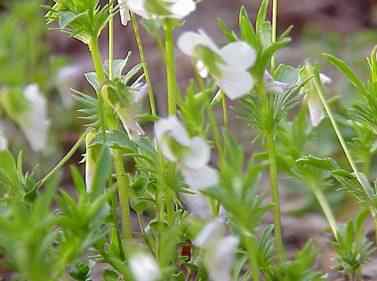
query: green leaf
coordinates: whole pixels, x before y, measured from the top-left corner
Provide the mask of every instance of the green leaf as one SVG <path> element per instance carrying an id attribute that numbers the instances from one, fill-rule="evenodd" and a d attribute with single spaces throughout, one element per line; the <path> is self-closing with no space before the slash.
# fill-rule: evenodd
<path id="1" fill-rule="evenodd" d="M 110 149 L 105 146 L 102 147 L 102 148 L 98 159 L 94 177 L 92 186 L 91 190 L 94 197 L 95 198 L 104 193 L 107 182 L 111 175 L 112 169 L 112 159 L 110 151 Z"/>
<path id="2" fill-rule="evenodd" d="M 329 63 L 333 64 L 341 73 L 347 77 L 354 87 L 358 89 L 363 95 L 367 95 L 367 89 L 364 84 L 356 75 L 350 67 L 342 60 L 332 55 L 328 54 L 323 54 L 326 59 L 327 59 Z"/>
<path id="3" fill-rule="evenodd" d="M 262 2 L 260 5 L 259 11 L 258 11 L 256 19 L 256 29 L 258 33 L 263 29 L 263 25 L 265 24 L 267 16 L 269 3 L 269 0 L 262 0 Z"/>
<path id="4" fill-rule="evenodd" d="M 240 11 L 239 19 L 239 23 L 242 41 L 243 40 L 247 42 L 256 49 L 260 49 L 260 43 L 257 35 L 256 34 L 252 24 L 249 18 L 246 8 L 243 6 Z"/>

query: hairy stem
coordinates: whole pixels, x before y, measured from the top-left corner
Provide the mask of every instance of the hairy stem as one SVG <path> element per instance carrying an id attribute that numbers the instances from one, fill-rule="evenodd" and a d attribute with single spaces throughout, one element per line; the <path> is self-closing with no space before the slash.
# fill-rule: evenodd
<path id="1" fill-rule="evenodd" d="M 177 89 L 178 91 L 176 76 L 175 56 L 174 47 L 174 37 L 173 33 L 174 29 L 172 21 L 166 20 L 164 27 L 165 35 L 165 54 L 166 68 L 168 95 L 168 111 L 169 115 L 175 115 L 177 107 Z"/>
<path id="2" fill-rule="evenodd" d="M 276 158 L 276 150 L 273 135 L 269 134 L 267 137 L 267 143 L 266 145 L 268 150 L 269 160 L 269 170 L 270 180 L 272 195 L 273 211 L 274 229 L 274 238 L 275 246 L 279 260 L 283 261 L 285 257 L 285 251 L 282 236 L 281 215 L 280 200 L 280 196 L 278 180 L 278 170 Z"/>
<path id="3" fill-rule="evenodd" d="M 156 109 L 155 97 L 154 95 L 151 78 L 150 76 L 149 67 L 146 59 L 145 54 L 144 48 L 139 28 L 136 17 L 135 16 L 131 11 L 130 13 L 132 26 L 136 41 L 139 52 L 140 60 L 142 64 L 144 72 L 145 78 L 148 88 L 148 92 L 149 102 L 151 110 L 152 115 L 156 115 L 157 114 Z"/>
<path id="4" fill-rule="evenodd" d="M 123 162 L 123 157 L 120 151 L 114 149 L 113 154 L 113 161 L 115 166 L 116 172 L 119 199 L 122 217 L 121 216 L 123 235 L 126 240 L 130 239 L 132 237 L 130 213 L 128 193 L 129 185 L 128 179 Z M 102 60 L 101 54 L 99 49 L 98 40 L 93 38 L 90 42 L 89 48 L 91 52 L 93 62 L 97 76 L 98 81 L 102 87 L 106 80 L 106 77 Z M 100 94 L 99 92 L 99 98 L 106 94 L 106 87 L 104 87 Z M 108 59 L 111 61 L 112 57 Z M 103 128 L 104 131 L 107 128 Z"/>

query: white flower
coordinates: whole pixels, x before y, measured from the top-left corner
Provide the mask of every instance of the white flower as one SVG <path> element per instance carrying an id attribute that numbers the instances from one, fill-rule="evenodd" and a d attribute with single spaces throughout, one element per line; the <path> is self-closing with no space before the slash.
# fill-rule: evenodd
<path id="1" fill-rule="evenodd" d="M 7 138 L 3 135 L 2 131 L 0 131 L 0 151 L 6 150 L 8 146 L 8 142 Z"/>
<path id="2" fill-rule="evenodd" d="M 288 83 L 279 81 L 273 79 L 272 75 L 267 71 L 266 71 L 264 75 L 264 80 L 267 91 L 276 92 L 274 93 L 282 94 L 292 88 L 292 85 Z"/>
<path id="3" fill-rule="evenodd" d="M 155 125 L 155 135 L 158 146 L 165 158 L 166 158 L 170 161 L 178 163 L 185 181 L 192 189 L 199 190 L 217 184 L 218 180 L 218 174 L 216 170 L 208 166 L 210 159 L 210 147 L 203 138 L 199 137 L 190 138 L 186 130 L 176 117 L 172 116 L 165 119 L 159 120 Z"/>
<path id="4" fill-rule="evenodd" d="M 209 274 L 211 281 L 231 281 L 231 271 L 234 260 L 235 252 L 237 249 L 239 242 L 238 237 L 231 235 L 225 235 L 226 229 L 221 219 L 216 219 L 210 223 L 202 230 L 193 243 L 197 246 L 205 250 L 204 262 Z"/>
<path id="5" fill-rule="evenodd" d="M 41 151 L 46 147 L 48 135 L 49 122 L 47 114 L 47 103 L 45 98 L 36 84 L 28 85 L 24 90 L 24 95 L 28 103 L 28 110 L 24 113 L 22 115 L 19 120 L 19 124 L 21 128 L 26 136 L 31 146 L 34 151 Z"/>
<path id="6" fill-rule="evenodd" d="M 192 32 L 186 32 L 178 39 L 178 46 L 183 53 L 194 58 L 200 74 L 206 76 L 207 72 L 213 76 L 219 86 L 230 99 L 235 99 L 243 96 L 253 89 L 255 84 L 255 80 L 248 71 L 254 64 L 256 60 L 256 51 L 246 43 L 241 41 L 230 43 L 221 49 L 200 29 L 198 33 Z"/>
<path id="7" fill-rule="evenodd" d="M 129 14 L 129 10 L 145 19 L 166 18 L 183 19 L 191 13 L 196 10 L 196 4 L 193 0 L 118 0 L 121 16 L 122 24 L 126 25 L 130 19 Z M 153 5 L 149 5 L 148 1 L 152 2 L 153 1 Z M 158 7 L 154 9 L 151 6 Z"/>
<path id="8" fill-rule="evenodd" d="M 207 219 L 211 218 L 211 210 L 208 199 L 203 195 L 200 193 L 191 194 L 187 193 L 182 193 L 181 192 L 180 197 L 185 207 L 190 213 L 192 215 L 199 218 L 203 219 Z"/>
<path id="9" fill-rule="evenodd" d="M 133 256 L 132 256 L 129 262 L 130 269 L 136 281 L 154 281 L 159 279 L 161 274 L 160 275 L 160 270 L 156 262 L 152 256 L 148 254 L 145 254 L 139 253 Z"/>
<path id="10" fill-rule="evenodd" d="M 71 108 L 74 102 L 73 98 L 71 94 L 71 90 L 76 87 L 78 83 L 78 78 L 76 78 L 81 76 L 82 72 L 80 67 L 76 65 L 70 65 L 72 66 L 68 66 L 61 68 L 57 74 L 56 85 L 62 99 L 63 105 L 67 108 Z"/>

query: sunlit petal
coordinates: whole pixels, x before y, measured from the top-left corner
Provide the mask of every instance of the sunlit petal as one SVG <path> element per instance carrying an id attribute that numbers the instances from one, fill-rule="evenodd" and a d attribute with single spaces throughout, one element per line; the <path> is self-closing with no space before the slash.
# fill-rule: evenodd
<path id="1" fill-rule="evenodd" d="M 198 247 L 204 248 L 204 247 L 208 246 L 211 241 L 215 241 L 221 239 L 225 234 L 226 229 L 223 221 L 221 218 L 217 218 L 206 225 L 201 231 L 198 235 L 193 242 L 194 245 Z"/>
<path id="2" fill-rule="evenodd" d="M 196 3 L 194 1 L 190 0 L 175 0 L 173 4 L 170 9 L 170 10 L 174 17 L 181 19 L 182 19 L 194 11 L 195 11 L 196 7 Z"/>

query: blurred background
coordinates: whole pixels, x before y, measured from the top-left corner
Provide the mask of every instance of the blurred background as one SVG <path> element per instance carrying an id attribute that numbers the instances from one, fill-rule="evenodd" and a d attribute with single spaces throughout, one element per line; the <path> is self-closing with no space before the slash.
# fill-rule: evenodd
<path id="1" fill-rule="evenodd" d="M 49 136 L 49 144 L 42 153 L 32 152 L 18 127 L 5 112 L 0 111 L 0 130 L 4 131 L 14 152 L 24 151 L 27 159 L 26 167 L 41 175 L 68 151 L 83 130 L 72 95 L 71 87 L 87 93 L 92 91 L 84 78 L 84 73 L 92 70 L 91 62 L 85 45 L 46 25 L 43 15 L 47 12 L 43 5 L 48 4 L 43 0 L 0 0 L 0 95 L 2 88 L 22 89 L 28 85 L 36 82 L 48 99 L 51 125 Z M 355 93 L 347 81 L 325 63 L 320 53 L 330 53 L 342 58 L 353 67 L 360 76 L 366 79 L 368 70 L 366 57 L 377 42 L 377 0 L 279 0 L 279 28 L 281 32 L 293 24 L 292 44 L 286 49 L 279 53 L 278 61 L 296 66 L 303 64 L 307 58 L 323 66 L 322 71 L 332 78 L 331 94 L 337 97 L 338 103 L 334 109 L 339 114 L 352 103 Z M 176 36 L 186 30 L 203 29 L 221 45 L 226 42 L 217 26 L 216 19 L 220 18 L 229 26 L 236 29 L 238 22 L 238 15 L 241 4 L 246 7 L 251 18 L 255 17 L 260 0 L 202 0 L 198 6 L 198 10 L 188 18 L 186 24 L 178 30 Z M 143 41 L 150 66 L 153 83 L 158 99 L 158 111 L 164 115 L 165 111 L 165 73 L 161 53 L 154 37 L 143 28 Z M 120 18 L 115 18 L 115 53 L 117 58 L 123 58 L 132 50 L 130 65 L 138 64 L 138 54 L 134 37 L 130 26 L 125 27 L 120 25 Z M 328 122 L 324 122 L 314 134 L 310 148 L 317 155 L 339 155 L 339 147 Z M 291 197 L 284 193 L 285 198 L 290 198 L 284 206 L 286 212 L 293 210 L 297 213 L 301 210 L 311 210 L 316 208 L 312 195 L 301 186 L 283 179 L 283 184 L 289 187 L 289 192 L 306 193 L 306 196 Z M 182 89 L 192 77 L 192 62 L 177 50 L 178 71 L 177 76 Z M 313 231 L 319 231 L 318 216 L 312 221 L 306 217 L 306 224 L 298 224 L 290 225 L 291 232 L 300 235 L 306 231 L 309 237 Z M 232 130 L 246 143 L 250 143 L 250 129 L 243 130 L 241 122 L 233 121 Z M 107 55 L 107 34 L 102 37 L 102 49 L 105 60 Z M 341 202 L 340 196 L 333 191 L 327 194 L 332 197 L 333 202 Z M 80 152 L 70 161 L 77 164 L 81 159 Z M 347 212 L 340 212 L 340 217 L 347 217 Z M 377 175 L 373 172 L 369 175 L 374 179 Z M 377 171 L 375 160 L 372 171 Z"/>

